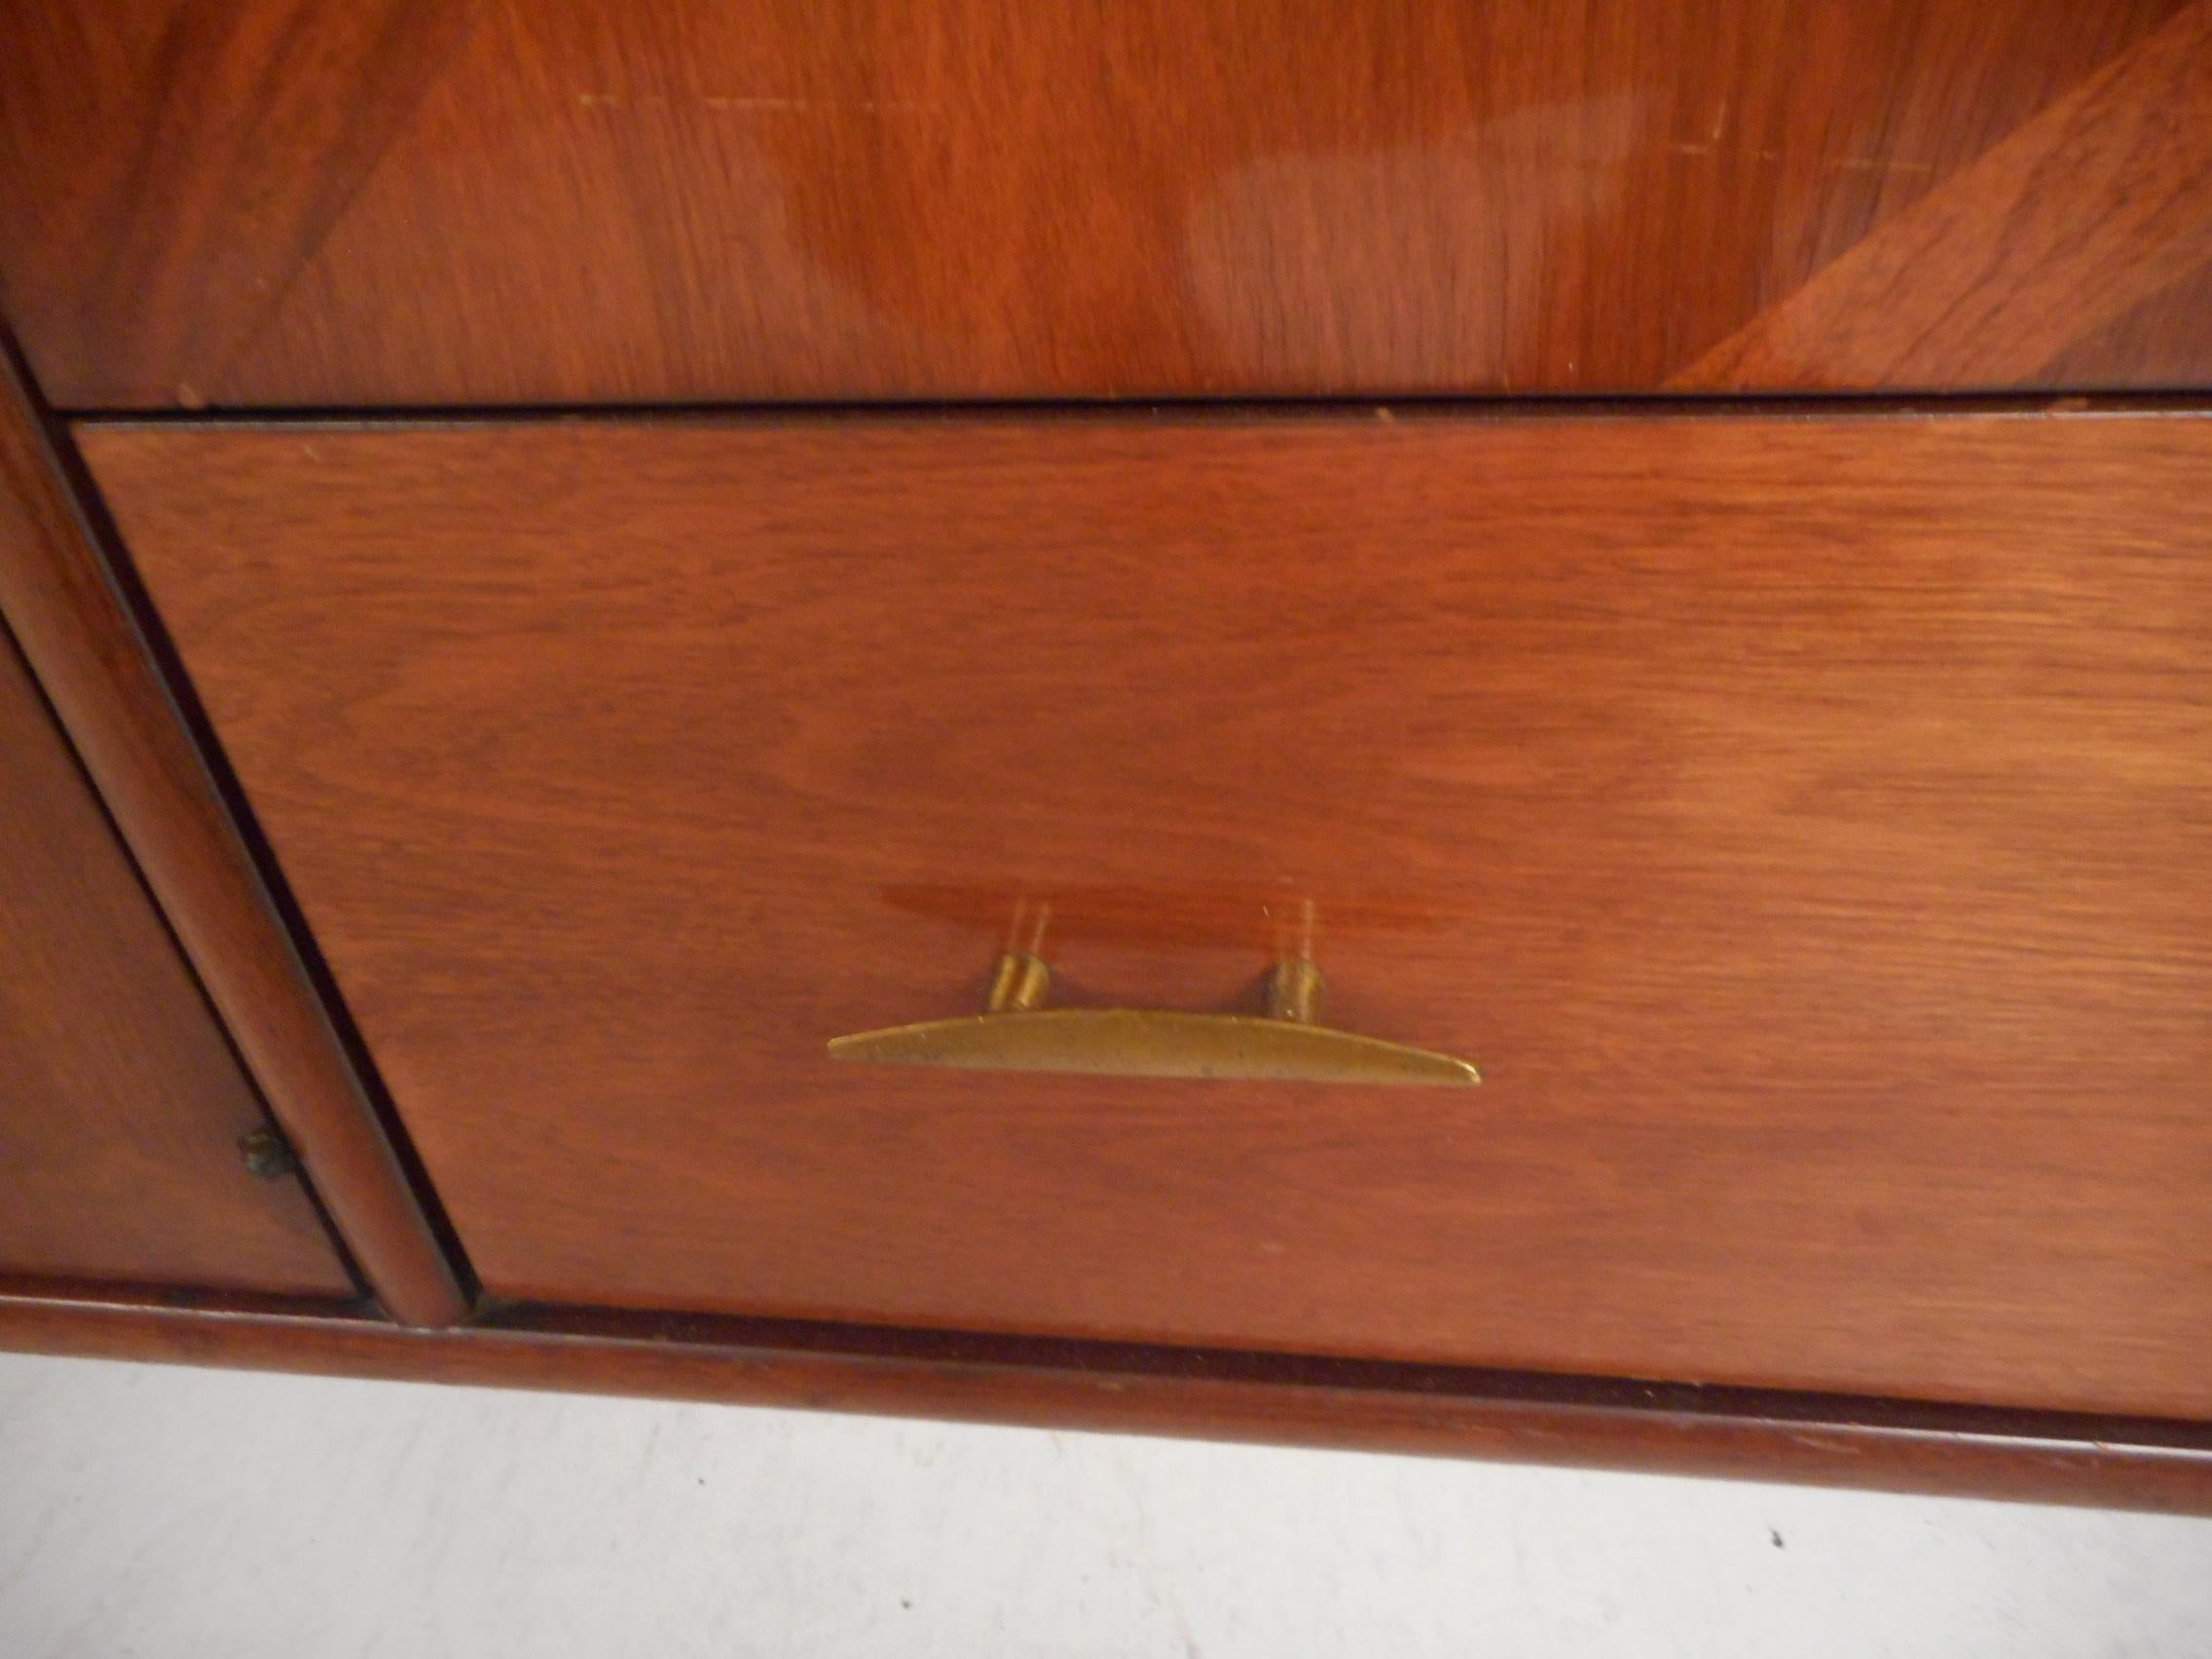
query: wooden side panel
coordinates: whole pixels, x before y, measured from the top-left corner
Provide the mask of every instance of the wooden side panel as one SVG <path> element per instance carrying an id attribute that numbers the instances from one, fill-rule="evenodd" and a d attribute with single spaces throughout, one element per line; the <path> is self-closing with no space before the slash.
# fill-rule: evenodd
<path id="1" fill-rule="evenodd" d="M 768 423 L 83 430 L 84 446 L 489 1290 L 514 1298 L 1023 1331 L 2176 1416 L 2212 1413 L 2212 423 L 2195 418 L 870 420 Z M 969 1010 L 1015 914 L 1042 906 L 1066 1000 L 1235 1009 L 1285 936 L 1309 935 L 1342 1024 L 1476 1057 L 1479 1091 L 1373 1090 L 851 1072 L 823 1058 L 831 1034 Z"/>
<path id="2" fill-rule="evenodd" d="M 0 351 L 0 609 L 136 864 L 274 1116 L 282 1126 L 364 1278 L 387 1311 L 403 1322 L 425 1324 L 457 1319 L 466 1305 L 457 1278 L 262 882 L 262 878 L 93 537 L 39 411 L 10 358 Z"/>
<path id="3" fill-rule="evenodd" d="M 117 0 L 92 9 L 0 0 L 0 297 L 56 403 L 104 406 L 1270 395 L 1828 387 L 2182 387 L 2212 381 L 2203 334 L 2182 313 L 2115 331 L 2149 294 L 2212 266 L 2212 0 L 1735 0 L 1709 6 L 1440 0 L 1138 0 L 1071 14 L 1015 0 Z"/>
<path id="4" fill-rule="evenodd" d="M 348 1296 L 352 1284 L 295 1181 L 259 1182 L 244 1169 L 236 1138 L 267 1121 L 7 635 L 0 627 L 0 1272 Z"/>

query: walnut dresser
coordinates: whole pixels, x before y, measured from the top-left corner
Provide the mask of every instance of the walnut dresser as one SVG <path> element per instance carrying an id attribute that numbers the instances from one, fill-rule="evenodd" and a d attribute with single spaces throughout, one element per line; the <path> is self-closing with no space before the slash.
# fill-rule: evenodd
<path id="1" fill-rule="evenodd" d="M 1573 8 L 1539 0 L 1147 0 L 1077 11 L 1003 0 L 0 0 L 0 1345 L 52 1351 L 959 1416 L 2212 1510 L 2212 0 L 1761 0 Z"/>

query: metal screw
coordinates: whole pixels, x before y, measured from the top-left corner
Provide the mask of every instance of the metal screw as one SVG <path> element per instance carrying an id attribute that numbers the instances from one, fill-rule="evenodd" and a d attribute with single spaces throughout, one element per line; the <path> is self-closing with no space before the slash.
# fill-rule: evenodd
<path id="1" fill-rule="evenodd" d="M 237 1144 L 248 1172 L 259 1180 L 272 1181 L 298 1173 L 300 1165 L 296 1153 L 280 1131 L 273 1127 L 261 1127 L 240 1136 Z"/>

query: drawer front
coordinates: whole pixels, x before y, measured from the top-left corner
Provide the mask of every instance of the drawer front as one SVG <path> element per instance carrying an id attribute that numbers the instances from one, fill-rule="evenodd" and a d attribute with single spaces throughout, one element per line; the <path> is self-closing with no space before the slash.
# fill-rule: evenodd
<path id="1" fill-rule="evenodd" d="M 353 1286 L 295 1181 L 257 1181 L 245 1167 L 237 1139 L 266 1124 L 254 1095 L 38 693 L 6 628 L 0 625 L 0 1274 L 350 1296 Z"/>
<path id="2" fill-rule="evenodd" d="M 503 1297 L 1076 1334 L 2134 1412 L 2212 1413 L 2212 423 L 2191 417 L 1481 419 L 1415 415 L 1290 418 L 799 419 L 762 422 L 82 429 L 92 468 L 487 1289 Z M 1234 1012 L 1284 949 L 1309 949 L 1342 1027 L 1474 1058 L 1476 1089 L 840 1067 L 824 1051 L 837 1034 L 976 1012 L 994 957 L 1041 915 L 1058 1002 Z"/>
<path id="3" fill-rule="evenodd" d="M 76 408 L 1352 393 L 2205 386 L 2212 372 L 2212 0 L 1937 0 L 1911 5 L 1623 0 L 1597 10 L 1539 0 L 1179 0 L 1069 9 L 994 0 L 572 0 L 505 6 L 463 0 L 105 0 L 96 19 L 19 0 L 1 18 L 0 300 L 54 402 Z"/>

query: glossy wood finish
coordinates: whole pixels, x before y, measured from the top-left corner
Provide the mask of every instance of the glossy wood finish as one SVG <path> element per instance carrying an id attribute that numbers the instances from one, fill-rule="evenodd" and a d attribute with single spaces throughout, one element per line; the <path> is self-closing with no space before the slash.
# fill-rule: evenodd
<path id="1" fill-rule="evenodd" d="M 1670 381 L 1675 389 L 1941 387 L 1986 380 L 2000 363 L 2021 379 L 2098 374 L 2104 355 L 2156 340 L 2180 362 L 2203 362 L 2212 264 L 2212 8 L 2199 4 L 1906 208 L 1887 218 L 1863 240 Z"/>
<path id="2" fill-rule="evenodd" d="M 394 1317 L 424 1324 L 459 1317 L 465 1306 L 459 1284 L 366 1098 L 212 780 L 92 537 L 35 407 L 6 355 L 0 352 L 0 607 L 176 937 L 365 1278 Z"/>
<path id="3" fill-rule="evenodd" d="M 1567 8 L 1544 1 L 1372 0 L 1318 9 L 1272 0 L 1145 0 L 1069 15 L 1010 0 L 119 0 L 93 9 L 0 0 L 0 295 L 55 401 L 75 407 L 1618 390 L 2205 386 L 2212 370 L 2200 301 L 2212 276 L 2212 0 L 1900 0 L 1843 7 L 1794 0 Z"/>
<path id="4" fill-rule="evenodd" d="M 95 1357 L 625 1394 L 1578 1465 L 2212 1514 L 2212 1446 L 2201 1426 L 1344 1362 L 735 1320 L 514 1309 L 491 1326 L 416 1333 L 342 1317 L 202 1303 L 189 1309 L 155 1311 L 93 1301 L 18 1300 L 0 1291 L 0 1347 Z"/>
<path id="5" fill-rule="evenodd" d="M 511 1298 L 1014 1330 L 2187 1417 L 2212 1413 L 2212 423 L 2195 417 L 1523 420 L 1367 418 L 869 420 L 363 428 L 86 427 L 81 441 L 488 1289 Z M 1309 940 L 1344 1025 L 1473 1057 L 1480 1090 L 1404 1091 L 858 1074 L 824 1060 L 833 1033 L 971 1009 L 1018 911 L 1048 903 L 1057 1002 L 1235 1008 L 1289 932 Z"/>
<path id="6" fill-rule="evenodd" d="M 244 1169 L 236 1140 L 267 1121 L 7 634 L 0 628 L 0 1272 L 338 1295 L 350 1291 L 350 1277 L 296 1181 L 258 1181 Z"/>

